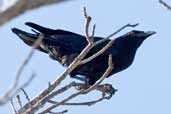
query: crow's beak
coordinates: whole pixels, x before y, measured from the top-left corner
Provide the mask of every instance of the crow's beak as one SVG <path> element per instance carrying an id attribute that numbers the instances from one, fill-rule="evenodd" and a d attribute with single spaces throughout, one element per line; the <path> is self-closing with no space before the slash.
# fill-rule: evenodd
<path id="1" fill-rule="evenodd" d="M 155 31 L 149 31 L 145 32 L 146 37 L 148 37 L 156 33 Z"/>
<path id="2" fill-rule="evenodd" d="M 14 33 L 27 44 L 29 45 L 33 45 L 34 43 L 37 39 L 37 35 L 35 34 L 28 33 L 19 29 L 15 28 L 13 28 L 11 29 L 13 33 Z"/>

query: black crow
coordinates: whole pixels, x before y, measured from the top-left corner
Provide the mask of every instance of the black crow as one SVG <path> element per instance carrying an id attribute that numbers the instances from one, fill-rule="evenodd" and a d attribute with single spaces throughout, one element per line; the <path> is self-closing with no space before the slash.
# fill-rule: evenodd
<path id="1" fill-rule="evenodd" d="M 89 62 L 85 64 L 79 66 L 70 73 L 70 76 L 77 79 L 84 81 L 87 85 L 91 85 L 95 83 L 103 74 L 107 68 L 108 66 L 108 58 L 109 54 L 112 54 L 113 61 L 114 65 L 114 67 L 112 71 L 107 77 L 108 77 L 129 67 L 132 63 L 137 50 L 146 38 L 156 33 L 152 31 L 147 32 L 134 30 L 132 31 L 127 33 L 115 39 L 115 40 L 114 44 L 110 47 L 102 54 L 96 58 Z M 37 40 L 40 33 L 44 35 L 43 41 L 37 49 L 40 51 L 47 53 L 52 59 L 56 60 L 61 64 L 66 67 L 70 65 L 70 64 L 86 46 L 88 44 L 86 40 L 85 36 L 80 35 L 75 33 L 59 29 L 55 30 L 43 27 L 39 25 L 30 22 L 26 22 L 25 24 L 30 27 L 34 28 L 34 33 L 29 33 L 24 31 L 17 28 L 12 28 L 12 30 L 20 39 L 24 41 L 27 45 L 32 46 L 36 40 Z M 112 40 L 109 39 L 104 42 L 98 45 L 91 49 L 91 51 L 87 54 L 85 58 L 89 57 L 100 50 L 103 47 L 110 41 Z M 94 37 L 94 42 L 98 41 L 105 38 L 99 37 Z"/>

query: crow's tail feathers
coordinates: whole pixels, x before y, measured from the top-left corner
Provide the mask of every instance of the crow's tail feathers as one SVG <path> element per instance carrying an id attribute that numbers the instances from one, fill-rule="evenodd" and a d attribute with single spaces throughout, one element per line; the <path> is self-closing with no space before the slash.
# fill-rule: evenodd
<path id="1" fill-rule="evenodd" d="M 32 34 L 34 33 L 29 33 L 21 30 L 17 28 L 13 28 L 11 29 L 13 33 L 14 33 L 25 43 L 30 46 L 33 46 L 35 42 L 39 37 L 39 34 L 41 33 L 36 33 Z M 51 43 L 49 44 L 54 44 L 55 42 L 54 43 L 53 39 L 47 37 L 43 37 L 43 43 L 39 44 L 41 45 L 36 48 L 36 49 L 43 52 L 48 53 L 48 51 L 45 47 L 44 49 L 44 45 L 43 47 L 44 43 L 45 41 L 47 44 Z"/>
<path id="2" fill-rule="evenodd" d="M 12 32 L 16 34 L 20 39 L 24 41 L 27 45 L 32 46 L 37 39 L 38 38 L 38 34 L 34 34 L 26 32 L 17 28 L 12 28 L 12 30 L 11 28 Z"/>
<path id="3" fill-rule="evenodd" d="M 17 28 L 13 28 L 11 29 L 13 33 L 14 33 L 25 43 L 30 46 L 33 46 L 35 42 L 39 37 L 40 33 L 37 32 L 33 33 L 29 33 Z M 44 47 L 47 45 L 52 45 L 52 46 L 56 45 L 56 46 L 61 44 L 60 41 L 60 40 L 53 38 L 52 38 L 49 36 L 42 33 L 44 35 L 43 40 L 41 45 L 37 47 L 37 49 L 43 52 L 48 53 L 48 50 Z"/>
<path id="4" fill-rule="evenodd" d="M 43 27 L 37 24 L 31 22 L 27 22 L 24 24 L 36 30 L 45 35 L 51 35 L 56 34 L 56 30 L 51 29 Z"/>

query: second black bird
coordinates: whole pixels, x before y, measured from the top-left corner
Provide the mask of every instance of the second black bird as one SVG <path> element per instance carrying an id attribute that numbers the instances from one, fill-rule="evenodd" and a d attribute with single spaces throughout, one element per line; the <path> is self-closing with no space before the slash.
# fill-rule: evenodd
<path id="1" fill-rule="evenodd" d="M 86 84 L 91 85 L 95 83 L 103 74 L 104 73 L 108 66 L 108 60 L 109 54 L 112 54 L 113 61 L 114 65 L 114 69 L 112 71 L 107 77 L 108 77 L 129 67 L 132 63 L 137 50 L 146 38 L 156 33 L 152 31 L 147 32 L 134 30 L 124 35 L 117 38 L 115 40 L 114 44 L 110 47 L 102 54 L 96 58 L 89 62 L 85 64 L 79 66 L 70 73 L 71 78 L 72 77 L 86 82 Z M 86 46 L 88 44 L 86 40 L 85 36 L 80 35 L 75 33 L 59 29 L 55 30 L 43 27 L 39 25 L 29 22 L 27 22 L 26 25 L 29 26 L 38 31 L 38 32 L 33 33 L 29 33 L 16 28 L 12 28 L 12 30 L 20 39 L 24 41 L 27 45 L 32 46 L 37 39 L 38 39 L 39 33 L 40 33 L 44 35 L 43 41 L 39 47 L 37 49 L 40 51 L 47 53 L 52 58 L 57 61 L 64 66 L 69 66 L 70 64 Z M 110 38 L 104 42 L 96 46 L 89 52 L 85 58 L 86 58 L 92 55 L 97 52 L 109 42 L 110 42 Z M 94 42 L 98 41 L 104 38 L 100 37 L 94 37 Z"/>

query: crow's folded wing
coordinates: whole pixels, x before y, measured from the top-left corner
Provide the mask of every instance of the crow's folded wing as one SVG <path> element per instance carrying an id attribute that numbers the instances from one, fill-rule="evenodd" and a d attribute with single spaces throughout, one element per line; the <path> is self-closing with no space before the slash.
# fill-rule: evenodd
<path id="1" fill-rule="evenodd" d="M 58 29 L 54 30 L 54 29 L 47 28 L 31 22 L 26 22 L 25 24 L 30 27 L 36 30 L 45 35 L 80 35 L 75 33 L 69 31 Z"/>

